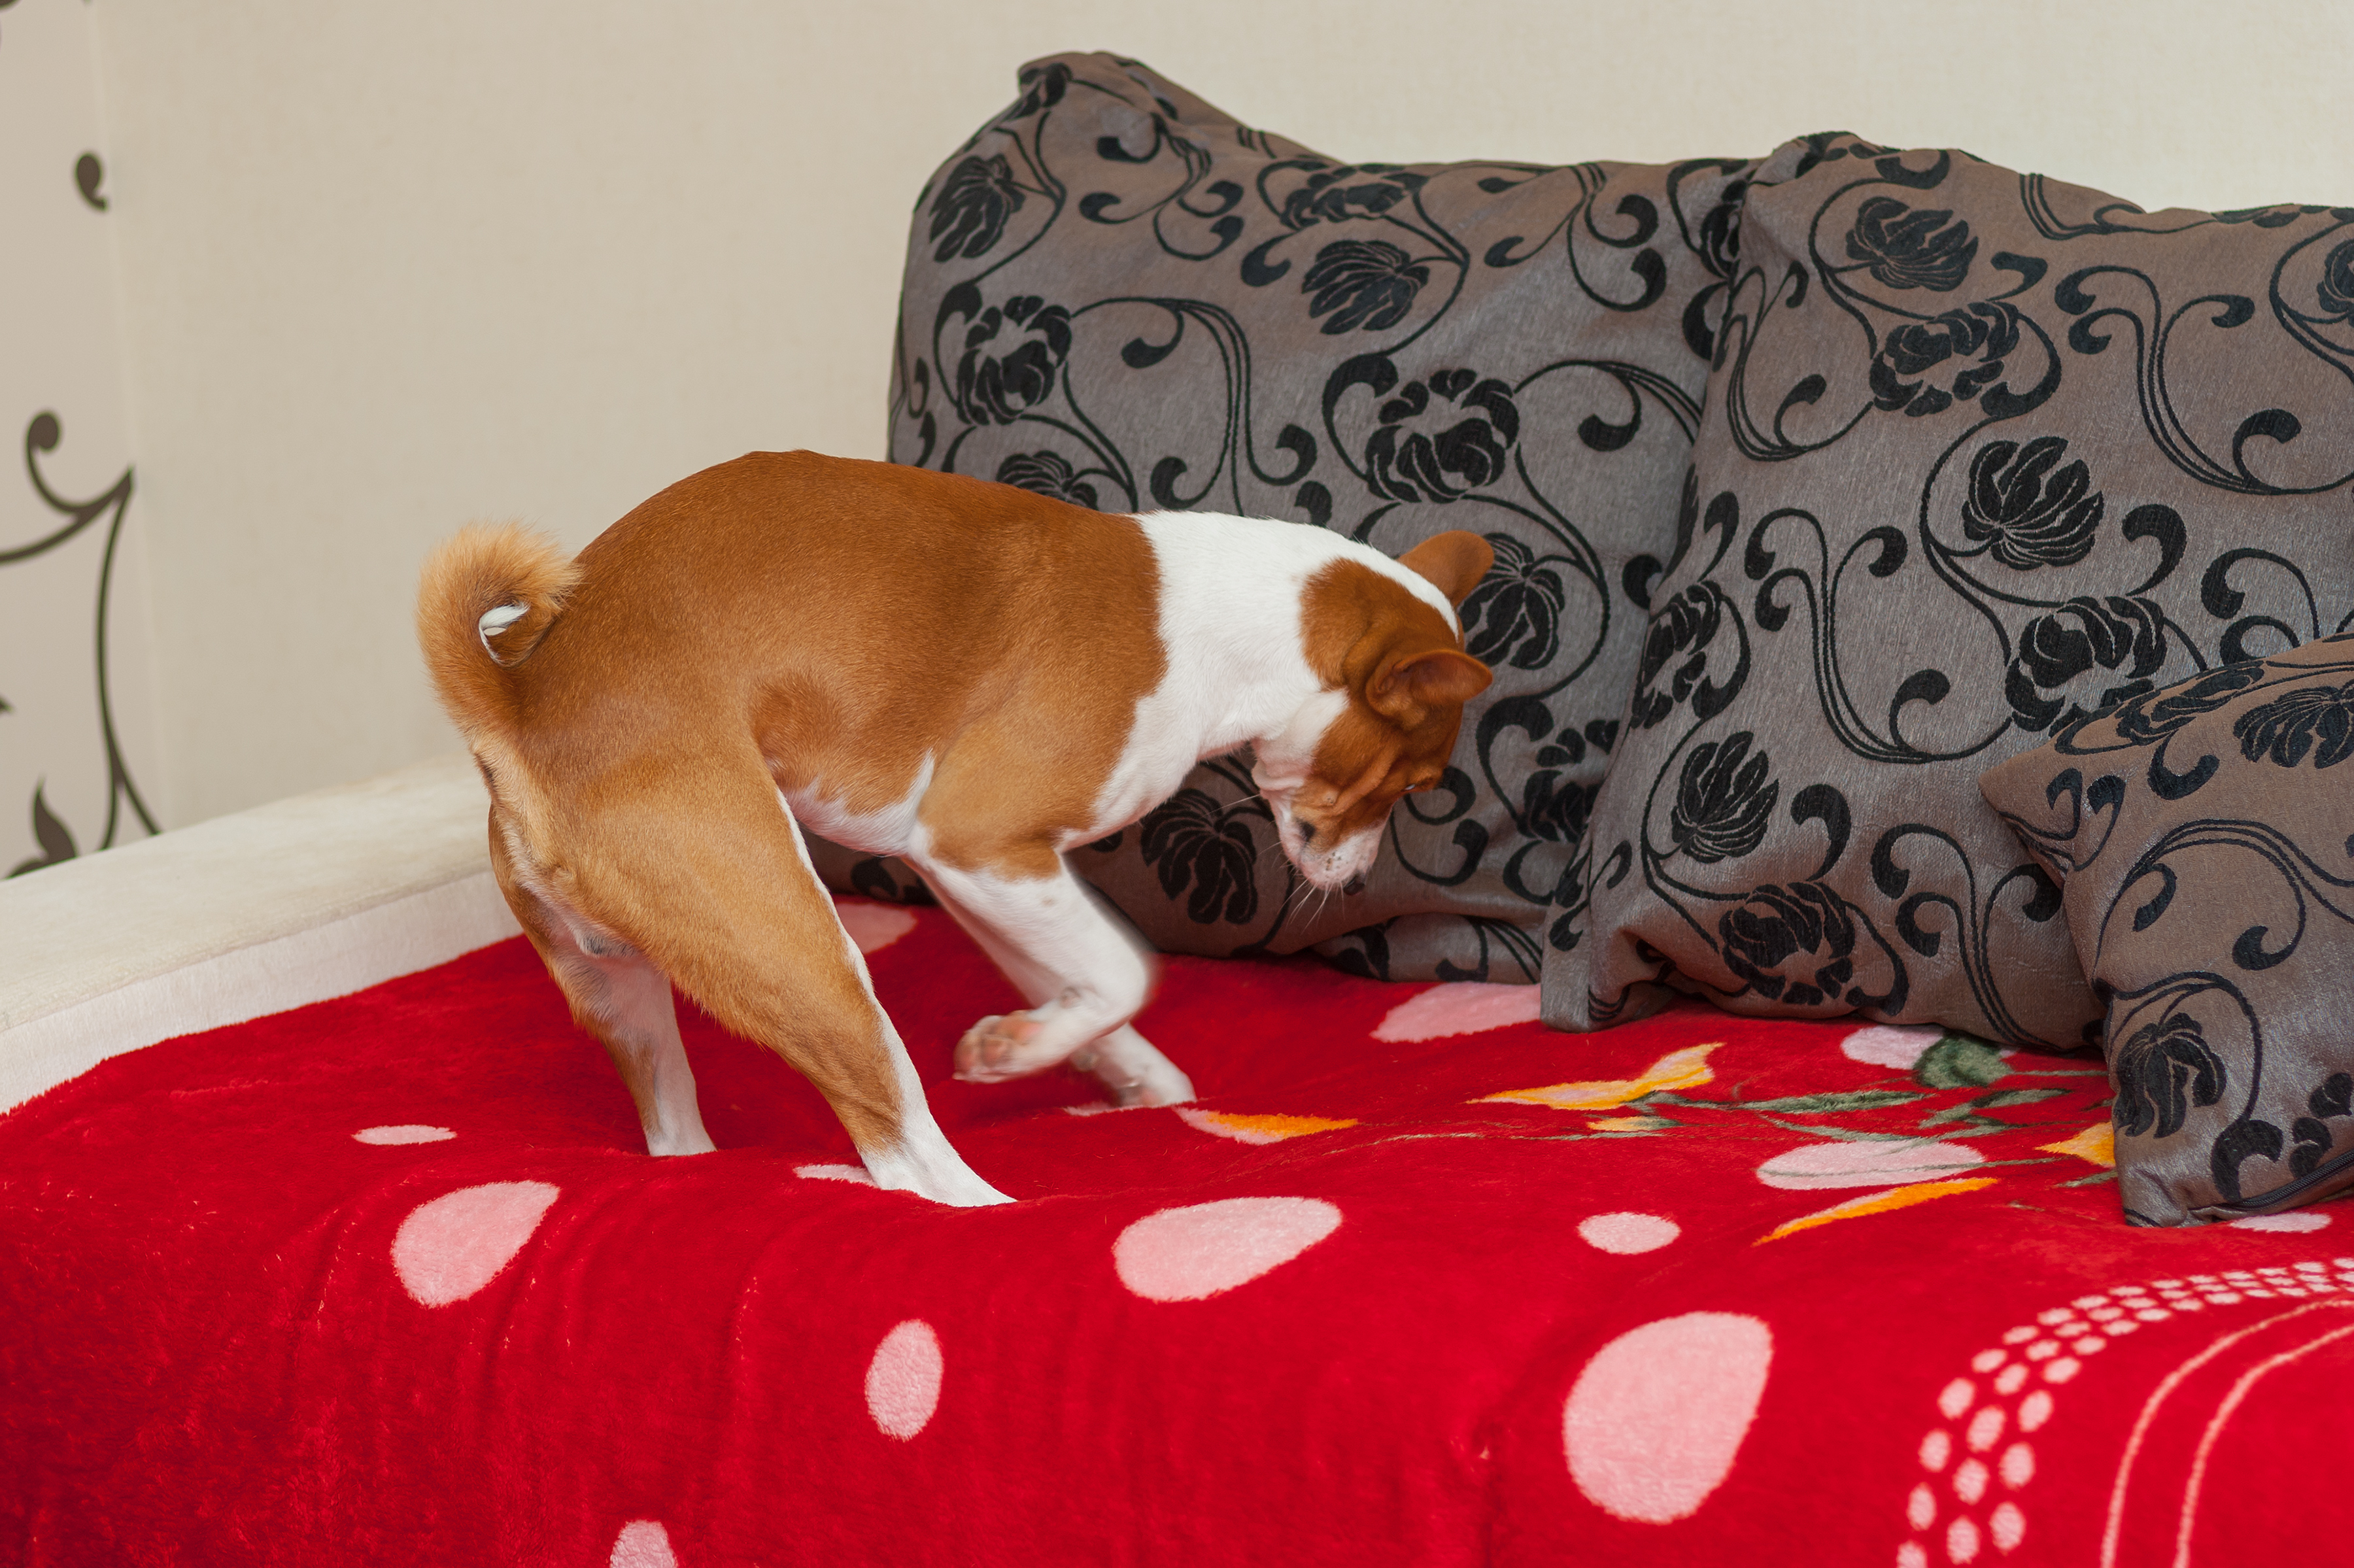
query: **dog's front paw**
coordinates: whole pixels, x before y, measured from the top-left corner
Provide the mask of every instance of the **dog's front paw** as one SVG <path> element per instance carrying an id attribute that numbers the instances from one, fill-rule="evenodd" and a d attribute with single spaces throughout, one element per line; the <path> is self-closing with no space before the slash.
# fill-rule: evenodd
<path id="1" fill-rule="evenodd" d="M 1121 1027 L 1072 1055 L 1069 1065 L 1096 1077 L 1113 1104 L 1123 1108 L 1175 1106 L 1191 1102 L 1196 1094 L 1189 1077 L 1131 1028 Z"/>
<path id="2" fill-rule="evenodd" d="M 1045 1025 L 1029 1013 L 985 1017 L 967 1031 L 955 1052 L 956 1076 L 963 1081 L 992 1083 L 1027 1075 L 1056 1064 L 1062 1057 L 1041 1051 L 1038 1043 Z"/>

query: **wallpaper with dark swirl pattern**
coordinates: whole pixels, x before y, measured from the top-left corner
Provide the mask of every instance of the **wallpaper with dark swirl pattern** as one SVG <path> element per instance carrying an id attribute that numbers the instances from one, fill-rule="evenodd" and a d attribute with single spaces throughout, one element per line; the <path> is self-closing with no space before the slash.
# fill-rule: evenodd
<path id="1" fill-rule="evenodd" d="M 2312 1202 L 2354 1182 L 2354 635 L 2336 635 L 2268 660 L 2234 662 L 2064 727 L 2046 745 L 1988 772 L 1980 788 L 2026 846 L 2062 885 L 2066 918 L 2105 1015 L 2120 1192 L 2129 1220 L 2165 1226 L 2226 1219 Z"/>
<path id="2" fill-rule="evenodd" d="M 41 456 L 59 446 L 62 427 L 55 414 L 45 410 L 32 418 L 24 438 L 25 467 L 31 490 L 50 516 L 42 533 L 20 544 L 0 546 L 0 569 L 32 562 L 54 553 L 102 521 L 105 526 L 94 597 L 92 651 L 95 667 L 96 738 L 102 749 L 106 780 L 103 825 L 92 842 L 78 845 L 69 823 L 48 800 L 45 784 L 35 786 L 28 818 L 37 853 L 9 863 L 4 875 L 14 876 L 59 863 L 87 851 L 112 848 L 133 818 L 147 835 L 161 831 L 133 779 L 115 715 L 110 654 L 111 601 L 116 566 L 133 485 L 133 472 L 127 468 L 111 487 L 95 496 L 78 500 L 58 494 L 41 471 Z M 5 697 L 0 695 L 0 715 L 12 708 Z"/>
<path id="3" fill-rule="evenodd" d="M 893 460 L 1000 480 L 1108 512 L 1206 510 L 1276 517 L 1344 532 L 1394 556 L 1435 532 L 1469 527 L 1493 545 L 1497 566 L 1463 606 L 1469 650 L 1498 673 L 1490 693 L 1470 706 L 1445 784 L 1395 811 L 1384 853 L 1361 895 L 1313 898 L 1283 858 L 1243 758 L 1211 760 L 1143 821 L 1072 856 L 1076 866 L 1164 949 L 1282 953 L 1314 945 L 1352 969 L 1390 977 L 1536 980 L 1543 928 L 1617 739 L 1643 634 L 1643 604 L 1669 547 L 1729 270 L 1732 217 L 1745 164 L 1713 158 L 1669 165 L 1351 164 L 1242 124 L 1132 60 L 1072 53 L 1023 67 L 1018 101 L 949 158 L 917 202 L 906 278 L 890 426 Z M 887 896 L 916 889 L 904 868 L 824 850 L 820 864 L 838 885 Z"/>
<path id="4" fill-rule="evenodd" d="M 1977 775 L 2071 726 L 2201 673 L 2348 629 L 2354 589 L 2354 207 L 2158 212 L 1951 151 L 1895 151 L 1827 133 L 1786 144 L 1757 173 L 1744 203 L 1690 494 L 1672 561 L 1656 581 L 1627 722 L 1591 821 L 1592 846 L 1547 931 L 1545 1016 L 1566 1028 L 1600 1027 L 1692 991 L 1736 1012 L 1940 1022 L 2002 1042 L 2073 1046 L 2102 1013 L 2072 947 L 2059 888 L 1978 796 Z"/>
<path id="5" fill-rule="evenodd" d="M 0 877 L 23 876 L 157 830 L 157 821 L 133 777 L 135 760 L 152 758 L 143 597 L 137 587 L 139 542 L 131 529 L 134 479 L 130 466 L 111 267 L 110 166 L 96 147 L 101 133 L 94 38 L 88 7 L 64 0 L 10 8 L 0 38 L 0 101 L 10 104 L 10 135 L 0 148 L 0 206 L 10 217 L 5 353 L 0 363 Z"/>

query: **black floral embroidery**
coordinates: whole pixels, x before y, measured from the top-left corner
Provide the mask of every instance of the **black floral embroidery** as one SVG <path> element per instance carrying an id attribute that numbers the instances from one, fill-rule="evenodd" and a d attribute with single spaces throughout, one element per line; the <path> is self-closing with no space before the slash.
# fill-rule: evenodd
<path id="1" fill-rule="evenodd" d="M 1855 261 L 1866 264 L 1875 281 L 1893 290 L 1927 289 L 1935 291 L 1952 291 L 1963 282 L 1978 248 L 1967 222 L 1954 222 L 1951 210 L 1913 210 L 1896 197 L 1872 196 L 1862 203 L 1846 239 L 1847 255 Z"/>
<path id="2" fill-rule="evenodd" d="M 1374 493 L 1390 500 L 1449 502 L 1501 479 L 1520 429 L 1520 412 L 1505 382 L 1466 369 L 1443 370 L 1409 384 L 1379 408 L 1379 426 L 1366 446 L 1366 467 Z"/>
<path id="3" fill-rule="evenodd" d="M 1023 90 L 1021 98 L 1005 117 L 1009 122 L 1023 120 L 1061 102 L 1073 75 L 1070 66 L 1061 61 L 1052 61 L 1042 67 L 1026 67 L 1018 73 L 1017 83 Z"/>
<path id="4" fill-rule="evenodd" d="M 1730 181 L 1721 199 L 1705 213 L 1693 230 L 1694 248 L 1701 263 L 1715 281 L 1695 291 L 1686 307 L 1680 325 L 1687 346 L 1702 360 L 1713 359 L 1715 348 L 1715 316 L 1722 312 L 1723 297 L 1735 270 L 1742 198 L 1747 188 L 1746 180 Z"/>
<path id="5" fill-rule="evenodd" d="M 2269 703 L 2250 709 L 2237 716 L 2232 729 L 2248 760 L 2268 759 L 2281 768 L 2296 768 L 2311 750 L 2316 769 L 2330 768 L 2354 754 L 2354 681 L 2337 687 L 2311 687 L 2287 692 Z"/>
<path id="6" fill-rule="evenodd" d="M 1738 241 L 1741 204 L 1747 188 L 1746 181 L 1735 180 L 1727 185 L 1720 200 L 1708 210 L 1696 228 L 1697 256 L 1709 272 L 1719 279 L 1730 279 L 1734 274 Z"/>
<path id="7" fill-rule="evenodd" d="M 896 857 L 864 856 L 853 860 L 846 875 L 852 891 L 885 902 L 929 906 L 937 904 L 927 885 Z M 836 853 L 849 853 L 818 841 L 811 849 L 835 850 Z"/>
<path id="8" fill-rule="evenodd" d="M 1313 175 L 1301 188 L 1289 194 L 1280 207 L 1281 221 L 1295 230 L 1319 223 L 1382 216 L 1424 185 L 1426 176 L 1394 164 L 1367 164 L 1327 168 Z"/>
<path id="9" fill-rule="evenodd" d="M 2118 1132 L 2129 1137 L 2168 1137 L 2182 1128 L 2190 1107 L 2207 1107 L 2219 1102 L 2228 1077 L 2223 1061 L 2208 1044 L 2199 1021 L 2184 1013 L 2174 1012 L 2137 1029 L 2123 1045 L 2113 1047 L 2113 1065 L 2117 1088 L 2113 1118 Z"/>
<path id="10" fill-rule="evenodd" d="M 2317 286 L 2317 301 L 2325 319 L 2354 320 L 2354 238 L 2338 243 L 2329 253 L 2323 263 L 2322 276 Z"/>
<path id="11" fill-rule="evenodd" d="M 1839 134 L 1787 145 L 1760 164 L 1744 194 L 1732 273 L 1706 334 L 1716 354 L 1694 459 L 1694 495 L 1738 497 L 1730 546 L 1687 524 L 1666 563 L 1628 581 L 1649 617 L 1621 747 L 1593 816 L 1585 874 L 1559 903 L 1582 939 L 1555 966 L 1570 1000 L 1547 1005 L 1576 1024 L 1606 1024 L 1652 1004 L 1677 979 L 1733 988 L 1717 936 L 1746 889 L 1819 884 L 1844 903 L 1874 977 L 1889 953 L 1893 1003 L 1852 1001 L 1891 1020 L 1940 1021 L 2008 1043 L 2073 1047 L 2102 1001 L 2085 984 L 2041 842 L 2024 855 L 1978 821 L 1978 779 L 2056 729 L 2073 759 L 2076 726 L 2106 712 L 2125 729 L 2170 733 L 2225 700 L 2232 706 L 2168 762 L 2164 737 L 2131 763 L 2057 765 L 2047 781 L 2084 841 L 2132 832 L 2116 802 L 2139 791 L 2180 800 L 2247 742 L 2221 741 L 2242 677 L 2163 694 L 2157 687 L 2354 624 L 2342 520 L 2347 462 L 2318 432 L 2337 429 L 2354 343 L 2335 323 L 2354 294 L 2354 210 L 2271 210 L 2226 233 L 2208 214 L 2155 214 L 1937 148 L 1891 152 Z M 1708 863 L 1682 853 L 1700 815 L 1696 748 L 1740 728 L 1788 776 L 1753 853 Z M 2232 964 L 2271 962 L 2317 910 L 2282 896 L 2222 938 Z M 2164 920 L 2162 878 L 2153 872 L 2120 921 Z M 2347 867 L 2343 829 L 2311 857 L 2334 876 Z M 2264 734 L 2294 752 L 2302 707 Z M 2325 747 L 2322 706 L 2311 698 L 2309 760 Z M 2226 1017 L 2175 1002 L 2217 1039 Z M 1532 435 L 1514 459 L 1539 461 Z"/>
<path id="12" fill-rule="evenodd" d="M 1469 653 L 1491 665 L 1507 663 L 1519 669 L 1542 669 L 1553 661 L 1559 647 L 1559 620 L 1568 597 L 1558 557 L 1542 556 L 1511 535 L 1495 533 L 1485 535 L 1495 552 L 1495 565 L 1458 609 Z"/>
<path id="13" fill-rule="evenodd" d="M 2328 1155 L 2335 1141 L 2326 1121 L 2354 1116 L 2354 1075 L 2340 1071 L 2330 1075 L 2321 1086 L 2311 1091 L 2307 1099 L 2308 1115 L 2296 1118 L 2290 1130 L 2294 1143 L 2290 1163 L 2293 1175 L 2299 1178 L 2310 1176 Z"/>
<path id="14" fill-rule="evenodd" d="M 1634 728 L 1649 728 L 1665 720 L 1680 705 L 1691 698 L 1707 670 L 1708 651 L 1731 610 L 1716 584 L 1705 581 L 1684 588 L 1655 610 L 1648 626 L 1637 679 L 1631 722 Z M 1657 684 L 1671 662 L 1680 660 L 1665 690 Z"/>
<path id="15" fill-rule="evenodd" d="M 1839 998 L 1853 979 L 1857 927 L 1852 915 L 1836 893 L 1818 883 L 1801 882 L 1786 886 L 1768 885 L 1757 887 L 1719 920 L 1720 950 L 1726 965 L 1752 991 L 1792 1007 L 1810 1007 Z M 1795 959 L 1812 970 L 1808 979 L 1796 980 L 1779 972 Z"/>
<path id="16" fill-rule="evenodd" d="M 2006 357 L 2017 350 L 2021 337 L 2018 310 L 2006 302 L 1976 302 L 1924 322 L 1908 323 L 1889 333 L 1871 367 L 1870 381 L 1877 408 L 1918 417 L 1941 412 L 1958 402 L 1968 402 L 2004 374 Z M 1947 389 L 1930 386 L 1919 377 L 1950 359 L 1964 360 Z"/>
<path id="17" fill-rule="evenodd" d="M 2019 728 L 2038 731 L 2063 727 L 2152 690 L 2150 677 L 2161 667 L 2165 652 L 2163 611 L 2147 599 L 2111 596 L 2103 600 L 2081 596 L 2027 623 L 2005 679 L 2005 693 Z M 2126 676 L 2119 683 L 2105 687 L 2090 705 L 2073 701 L 2064 694 L 2084 675 L 2097 670 Z"/>
<path id="18" fill-rule="evenodd" d="M 982 256 L 997 243 L 1011 215 L 1022 207 L 1025 196 L 1014 180 L 1006 157 L 998 155 L 984 159 L 970 155 L 956 164 L 934 201 L 929 237 L 935 243 L 934 260 L 944 263 L 958 258 L 973 259 Z"/>
<path id="19" fill-rule="evenodd" d="M 1754 735 L 1743 730 L 1720 742 L 1704 742 L 1694 747 L 1681 770 L 1670 822 L 1670 836 L 1677 847 L 1696 861 L 1705 863 L 1748 855 L 1763 841 L 1780 789 L 1769 778 L 1770 761 L 1762 750 L 1751 755 Z"/>
<path id="20" fill-rule="evenodd" d="M 1421 287 L 1429 281 L 1429 268 L 1413 262 L 1406 250 L 1385 240 L 1337 240 L 1321 248 L 1302 280 L 1302 291 L 1311 294 L 1309 312 L 1312 317 L 1326 317 L 1320 330 L 1329 335 L 1360 329 L 1377 332 L 1395 325 L 1407 315 Z"/>
<path id="21" fill-rule="evenodd" d="M 2354 1150 L 2336 1123 L 2354 1111 L 2354 1072 L 2349 1074 L 2340 1002 L 2354 951 L 2354 884 L 2341 800 L 2333 780 L 2284 775 L 2329 745 L 2354 711 L 2354 635 L 2339 633 L 2266 659 L 2225 665 L 2068 730 L 2046 748 L 2009 760 L 1986 774 L 1985 794 L 2034 854 L 2064 876 L 2068 923 L 2084 943 L 2089 977 L 2108 1005 L 2105 1032 L 2116 1080 L 2119 1185 L 2128 1216 L 2144 1224 L 2188 1224 L 2320 1200 L 2354 1182 Z"/>
<path id="22" fill-rule="evenodd" d="M 2223 706 L 2243 692 L 2264 680 L 2265 669 L 2260 661 L 2242 661 L 2226 664 L 2174 687 L 2132 698 L 2108 717 L 2127 745 L 2151 746 L 2168 737 L 2200 716 Z"/>
<path id="23" fill-rule="evenodd" d="M 1010 423 L 1053 394 L 1057 373 L 1069 355 L 1073 335 L 1070 313 L 1060 305 L 1045 305 L 1037 296 L 1017 296 L 1001 307 L 990 306 L 967 332 L 965 351 L 957 371 L 955 400 L 959 411 L 976 424 Z M 1023 338 L 1003 355 L 992 357 L 984 353 L 1009 323 L 1024 332 Z"/>
<path id="24" fill-rule="evenodd" d="M 1001 463 L 994 476 L 999 482 L 1098 511 L 1096 487 L 1077 478 L 1072 464 L 1058 453 L 1044 450 L 1034 453 L 1010 453 Z"/>
<path id="25" fill-rule="evenodd" d="M 2277 1161 L 2283 1151 L 2284 1139 L 2278 1127 L 2268 1121 L 2244 1115 L 2225 1128 L 2215 1139 L 2210 1150 L 2210 1178 L 2226 1203 L 2237 1205 L 2244 1200 L 2242 1168 L 2250 1157 Z"/>
<path id="26" fill-rule="evenodd" d="M 1204 790 L 1187 787 L 1142 819 L 1140 840 L 1144 857 L 1157 870 L 1163 893 L 1172 899 L 1190 885 L 1193 888 L 1187 906 L 1189 918 L 1203 925 L 1220 919 L 1240 925 L 1255 918 L 1258 900 L 1254 871 L 1259 850 L 1249 826 L 1252 802 L 1224 808 Z"/>
<path id="27" fill-rule="evenodd" d="M 2092 489 L 2087 465 L 2081 460 L 2058 467 L 2068 448 L 2065 438 L 2041 437 L 2021 445 L 2010 440 L 1991 441 L 1972 458 L 1962 522 L 1968 539 L 1987 546 L 1996 561 L 2017 571 L 2075 565 L 2089 555 L 2106 508 L 2104 494 Z"/>
<path id="28" fill-rule="evenodd" d="M 1521 807 L 1521 822 L 1525 832 L 1537 838 L 1557 844 L 1575 844 L 1584 833 L 1599 785 L 1565 782 L 1560 769 L 1571 760 L 1568 751 L 1559 747 L 1540 747 L 1536 758 L 1538 769 L 1530 775 L 1524 787 Z"/>

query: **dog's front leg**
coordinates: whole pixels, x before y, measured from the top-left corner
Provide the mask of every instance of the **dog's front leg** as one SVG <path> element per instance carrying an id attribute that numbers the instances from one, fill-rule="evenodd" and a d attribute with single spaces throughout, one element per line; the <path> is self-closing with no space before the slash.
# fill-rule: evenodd
<path id="1" fill-rule="evenodd" d="M 1123 1106 L 1182 1104 L 1194 1097 L 1188 1077 L 1129 1024 L 1149 998 L 1153 974 L 1149 954 L 1096 904 L 1089 891 L 1065 868 L 1046 877 L 1017 877 L 924 863 L 917 866 L 936 896 L 1033 1004 L 1023 1012 L 981 1019 L 966 1033 L 956 1052 L 957 1075 L 970 1082 L 999 1082 L 1051 1068 L 1066 1061 L 1097 1077 L 1115 1102 Z"/>

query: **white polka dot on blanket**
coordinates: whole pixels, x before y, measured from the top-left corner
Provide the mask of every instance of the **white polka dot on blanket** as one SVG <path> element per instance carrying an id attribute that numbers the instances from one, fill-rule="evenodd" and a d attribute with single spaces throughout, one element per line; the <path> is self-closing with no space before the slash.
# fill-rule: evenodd
<path id="1" fill-rule="evenodd" d="M 1942 1026 L 1882 1025 L 1869 1026 L 1849 1033 L 1841 1042 L 1841 1054 L 1850 1060 L 1909 1072 L 1927 1050 L 1946 1035 Z"/>
<path id="2" fill-rule="evenodd" d="M 1463 981 L 1438 984 L 1392 1009 L 1373 1032 L 1373 1038 L 1386 1042 L 1405 1043 L 1477 1033 L 1539 1020 L 1540 988 L 1529 985 Z"/>
<path id="3" fill-rule="evenodd" d="M 367 1128 L 352 1135 L 355 1140 L 369 1145 L 388 1146 L 411 1145 L 451 1139 L 456 1136 L 452 1129 L 427 1125 L 389 1125 Z"/>
<path id="4" fill-rule="evenodd" d="M 677 1568 L 677 1561 L 663 1525 L 660 1521 L 641 1520 L 626 1523 L 618 1535 L 609 1559 L 608 1568 Z"/>
<path id="5" fill-rule="evenodd" d="M 546 1213 L 559 1195 L 559 1188 L 546 1182 L 528 1181 L 483 1184 L 456 1191 L 419 1206 L 405 1218 L 390 1249 L 396 1272 L 409 1295 L 422 1305 L 439 1307 L 463 1299 L 481 1290 L 507 1266 L 531 1237 Z"/>
<path id="6" fill-rule="evenodd" d="M 1258 1197 L 1225 1200 L 1161 1211 L 1129 1224 L 1112 1247 L 1117 1273 L 1129 1290 L 1149 1300 L 1170 1302 L 1203 1299 L 1250 1281 L 1300 1255 L 1336 1230 L 1343 1218 L 1338 1207 L 1320 1200 L 1295 1197 Z"/>
<path id="7" fill-rule="evenodd" d="M 874 1185 L 872 1174 L 862 1165 L 840 1163 L 817 1163 L 794 1167 L 794 1175 L 803 1179 L 836 1181 Z"/>
<path id="8" fill-rule="evenodd" d="M 1932 1180 L 1983 1166 L 1985 1155 L 1969 1146 L 1950 1142 L 1903 1140 L 1833 1140 L 1802 1145 L 1770 1158 L 1755 1171 L 1759 1180 L 1769 1186 L 1789 1191 L 1858 1186 L 1885 1186 Z"/>
<path id="9" fill-rule="evenodd" d="M 907 1319 L 895 1326 L 877 1346 L 865 1378 L 864 1393 L 870 1414 L 884 1434 L 904 1441 L 911 1439 L 928 1425 L 938 1406 L 944 1373 L 944 1360 L 936 1331 L 923 1319 Z"/>
<path id="10" fill-rule="evenodd" d="M 2317 1231 L 2327 1227 L 2331 1222 L 2329 1214 L 2310 1210 L 2272 1214 L 2252 1215 L 2227 1223 L 2232 1227 L 2264 1231 L 2298 1233 Z"/>
<path id="11" fill-rule="evenodd" d="M 1677 1223 L 1662 1216 L 1628 1212 L 1595 1214 L 1582 1221 L 1577 1228 L 1579 1236 L 1597 1250 L 1618 1255 L 1637 1255 L 1669 1245 L 1681 1234 Z"/>
<path id="12" fill-rule="evenodd" d="M 914 928 L 917 920 L 912 911 L 894 906 L 845 898 L 836 903 L 838 919 L 862 954 L 873 954 L 891 945 Z"/>
<path id="13" fill-rule="evenodd" d="M 1574 1481 L 1595 1504 L 1620 1519 L 1667 1523 L 1692 1515 L 1729 1474 L 1763 1393 L 1772 1359 L 1772 1335 L 1765 1322 L 1745 1314 L 1696 1312 L 1645 1324 L 1618 1336 L 1596 1352 L 1582 1371 L 1564 1406 L 1564 1448 Z"/>

